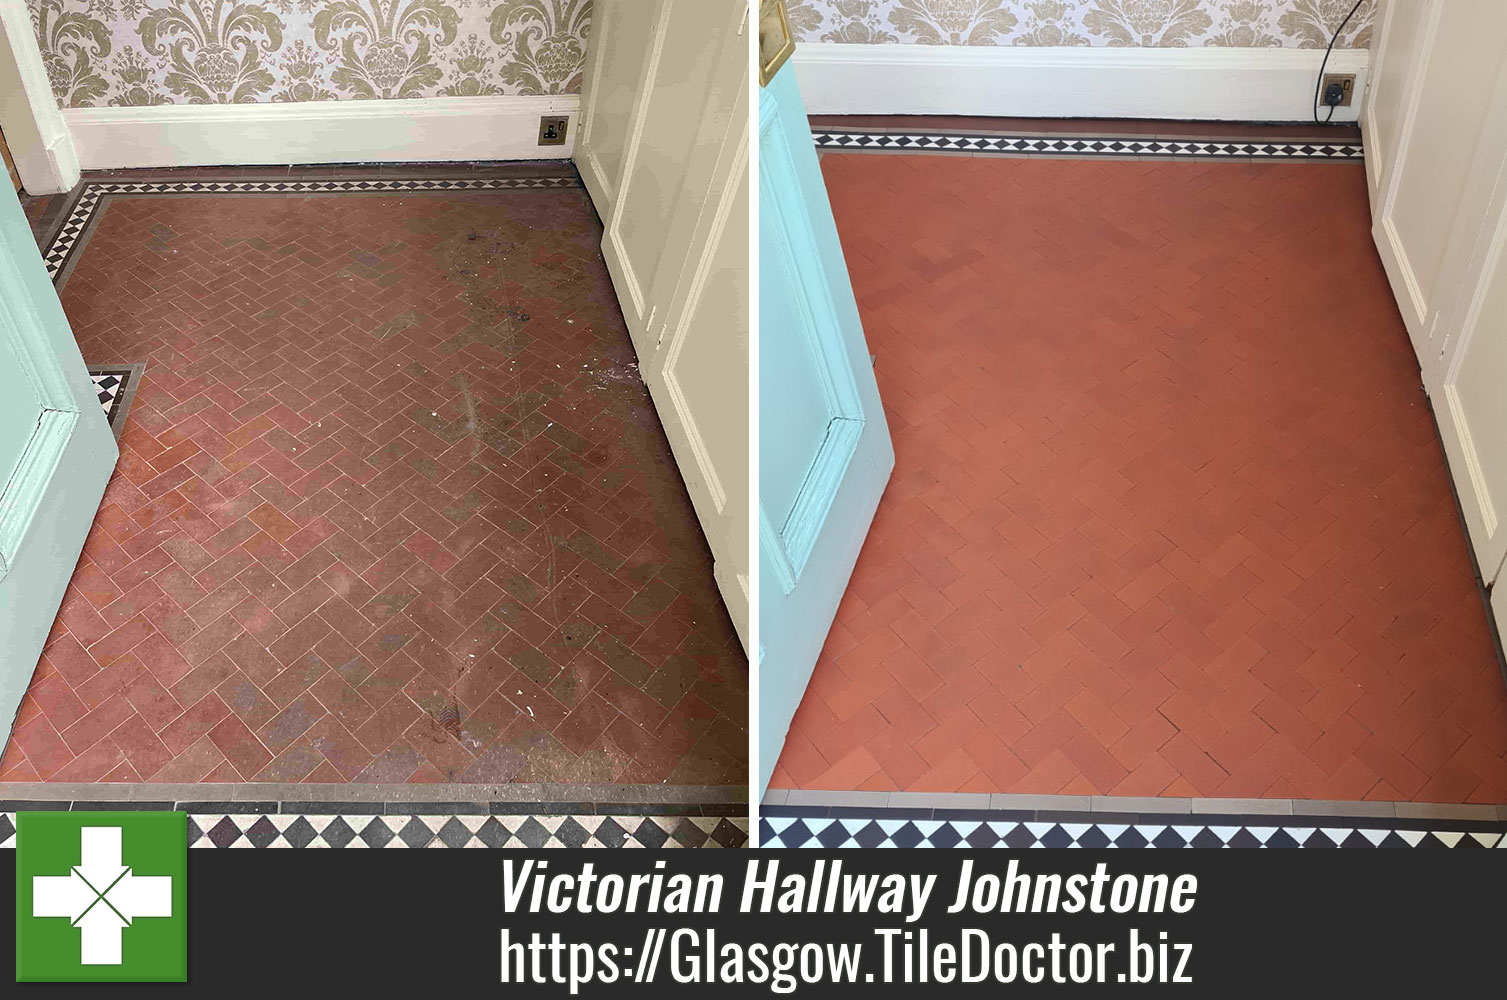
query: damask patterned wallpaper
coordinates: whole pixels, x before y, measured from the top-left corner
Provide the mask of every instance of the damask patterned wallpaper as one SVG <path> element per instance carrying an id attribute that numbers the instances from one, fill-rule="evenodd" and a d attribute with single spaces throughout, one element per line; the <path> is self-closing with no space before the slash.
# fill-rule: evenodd
<path id="1" fill-rule="evenodd" d="M 539 95 L 578 92 L 591 13 L 591 0 L 26 0 L 59 107 L 276 102 L 490 95 Z"/>
<path id="2" fill-rule="evenodd" d="M 789 17 L 798 41 L 852 43 L 911 43 L 949 45 L 1096 46 L 1177 47 L 1192 46 L 1324 48 L 1332 32 L 1349 11 L 1355 0 L 787 0 Z M 1336 47 L 1364 48 L 1369 42 L 1376 0 L 1367 0 L 1351 20 Z"/>

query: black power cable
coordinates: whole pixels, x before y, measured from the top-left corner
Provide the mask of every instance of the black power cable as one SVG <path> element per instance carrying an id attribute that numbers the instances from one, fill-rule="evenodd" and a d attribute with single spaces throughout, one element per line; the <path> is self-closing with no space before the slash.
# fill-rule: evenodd
<path id="1" fill-rule="evenodd" d="M 1320 103 L 1325 69 L 1327 68 L 1327 62 L 1338 39 L 1351 19 L 1366 0 L 1356 0 L 1355 4 L 1339 25 L 1332 36 L 1323 58 L 1316 83 L 1313 101 L 1313 116 L 1316 123 L 1327 123 L 1331 121 L 1334 113 L 1335 104 L 1329 104 L 1328 118 L 1320 119 L 1317 113 L 1317 109 Z"/>

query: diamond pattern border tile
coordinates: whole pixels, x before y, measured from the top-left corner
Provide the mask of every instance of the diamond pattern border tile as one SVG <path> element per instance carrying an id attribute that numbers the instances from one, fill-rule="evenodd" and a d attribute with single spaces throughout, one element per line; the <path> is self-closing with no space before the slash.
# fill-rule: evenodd
<path id="1" fill-rule="evenodd" d="M 132 388 L 133 380 L 139 376 L 139 366 L 112 365 L 108 366 L 89 366 L 88 371 L 100 404 L 112 429 L 117 431 L 124 418 Z"/>
<path id="2" fill-rule="evenodd" d="M 1355 817 L 1268 817 L 1203 815 L 1168 818 L 1102 813 L 1054 813 L 1051 818 L 1022 819 L 1019 813 L 970 812 L 949 816 L 937 811 L 845 809 L 839 817 L 802 810 L 764 807 L 760 823 L 760 848 L 952 848 L 975 849 L 1010 848 L 1348 848 L 1507 848 L 1507 822 L 1385 820 Z"/>
<path id="3" fill-rule="evenodd" d="M 98 395 L 98 400 L 107 417 L 110 417 L 113 404 L 123 392 L 124 384 L 123 378 L 114 372 L 105 370 L 90 370 L 90 376 Z"/>
<path id="4" fill-rule="evenodd" d="M 252 813 L 189 813 L 189 846 L 193 848 L 254 849 L 350 848 L 354 849 L 491 848 L 551 849 L 562 848 L 740 848 L 748 846 L 748 823 L 745 817 L 617 814 L 508 815 L 462 814 L 389 815 L 366 813 L 317 814 L 256 812 Z M 16 847 L 16 815 L 0 812 L 0 850 Z"/>
<path id="5" fill-rule="evenodd" d="M 1102 157 L 1127 157 L 1233 159 L 1253 158 L 1286 161 L 1362 161 L 1362 144 L 1351 142 L 1177 140 L 1142 137 L 1109 137 L 990 135 L 934 132 L 885 133 L 862 131 L 819 130 L 812 133 L 818 149 L 881 150 L 904 152 L 969 152 L 979 154 Z"/>

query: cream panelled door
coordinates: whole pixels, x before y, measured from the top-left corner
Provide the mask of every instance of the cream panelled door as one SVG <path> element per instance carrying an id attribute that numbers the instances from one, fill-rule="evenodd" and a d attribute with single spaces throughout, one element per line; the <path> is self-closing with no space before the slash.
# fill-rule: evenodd
<path id="1" fill-rule="evenodd" d="M 1465 189 L 1471 214 L 1449 259 L 1462 278 L 1432 328 L 1430 355 L 1423 359 L 1424 385 L 1429 392 L 1480 573 L 1489 585 L 1498 580 L 1507 552 L 1507 528 L 1501 521 L 1507 514 L 1507 253 L 1507 90 L 1507 67 L 1498 72 L 1493 103 L 1482 126 L 1479 151 Z M 1506 30 L 1501 41 L 1507 52 Z"/>
<path id="2" fill-rule="evenodd" d="M 1372 56 L 1377 89 L 1369 101 L 1364 129 L 1372 171 L 1373 234 L 1419 360 L 1422 383 L 1432 403 L 1479 571 L 1492 592 L 1492 605 L 1502 627 L 1504 600 L 1500 583 L 1507 552 L 1507 325 L 1507 5 L 1436 0 L 1392 0 L 1384 6 Z"/>
<path id="3" fill-rule="evenodd" d="M 1507 4 L 1448 3 L 1443 0 L 1402 0 L 1384 6 L 1381 33 L 1389 47 L 1378 54 L 1383 71 L 1400 63 L 1408 67 L 1408 75 L 1399 88 L 1383 92 L 1375 114 L 1389 123 L 1388 150 L 1381 158 L 1378 195 L 1373 218 L 1374 236 L 1426 377 L 1439 358 L 1440 317 L 1451 306 L 1460 289 L 1462 256 L 1473 245 L 1489 191 L 1470 188 L 1473 173 L 1480 178 L 1478 151 L 1497 77 L 1507 53 Z"/>
<path id="4" fill-rule="evenodd" d="M 596 0 L 575 160 L 604 225 L 603 251 L 645 378 L 713 555 L 718 586 L 746 649 L 749 638 L 748 219 L 748 45 L 745 0 Z"/>

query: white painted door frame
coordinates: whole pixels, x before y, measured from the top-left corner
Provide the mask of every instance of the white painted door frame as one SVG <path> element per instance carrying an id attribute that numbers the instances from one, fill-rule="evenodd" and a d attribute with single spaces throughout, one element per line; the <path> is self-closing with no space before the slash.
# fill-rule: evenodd
<path id="1" fill-rule="evenodd" d="M 70 190 L 79 182 L 80 168 L 72 137 L 55 100 L 25 4 L 15 0 L 0 3 L 0 124 L 28 195 L 54 194 Z"/>

